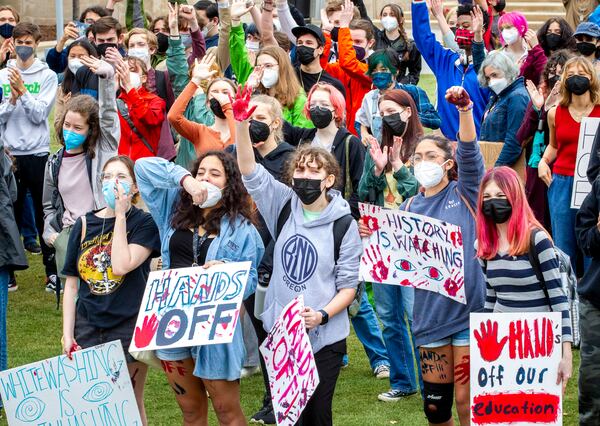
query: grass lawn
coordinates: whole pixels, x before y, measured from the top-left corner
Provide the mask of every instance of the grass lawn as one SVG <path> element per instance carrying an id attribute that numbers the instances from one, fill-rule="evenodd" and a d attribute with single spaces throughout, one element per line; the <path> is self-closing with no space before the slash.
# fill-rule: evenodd
<path id="1" fill-rule="evenodd" d="M 60 338 L 62 333 L 61 311 L 56 310 L 55 296 L 44 292 L 44 273 L 40 256 L 30 256 L 30 269 L 17 273 L 19 290 L 9 295 L 8 317 L 9 363 L 10 368 L 61 354 Z M 424 416 L 420 397 L 414 396 L 395 404 L 377 402 L 377 394 L 388 389 L 388 381 L 379 381 L 373 377 L 364 351 L 353 332 L 348 341 L 350 364 L 342 373 L 338 381 L 334 403 L 334 423 L 339 426 L 420 425 L 427 424 Z M 150 425 L 181 425 L 181 417 L 174 396 L 161 371 L 150 371 L 146 387 L 146 406 Z M 259 408 L 263 392 L 261 375 L 242 381 L 242 407 L 248 418 Z M 574 377 L 569 384 L 564 404 L 564 425 L 577 425 L 577 367 L 579 363 L 579 354 L 576 350 L 574 354 Z M 434 102 L 434 82 L 432 76 L 422 76 L 422 85 Z M 217 421 L 211 409 L 209 425 L 216 425 Z M 1 419 L 0 425 L 6 425 L 6 419 Z"/>

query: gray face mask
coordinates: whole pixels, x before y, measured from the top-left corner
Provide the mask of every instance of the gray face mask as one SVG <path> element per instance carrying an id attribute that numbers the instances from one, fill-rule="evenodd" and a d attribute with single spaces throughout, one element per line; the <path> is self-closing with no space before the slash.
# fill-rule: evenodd
<path id="1" fill-rule="evenodd" d="M 34 53 L 34 51 L 33 47 L 20 45 L 15 47 L 15 52 L 18 57 L 24 62 L 31 58 L 31 57 Z"/>

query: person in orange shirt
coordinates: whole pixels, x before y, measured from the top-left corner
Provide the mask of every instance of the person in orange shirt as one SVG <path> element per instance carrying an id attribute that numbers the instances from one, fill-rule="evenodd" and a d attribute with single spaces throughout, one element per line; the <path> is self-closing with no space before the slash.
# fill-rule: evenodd
<path id="1" fill-rule="evenodd" d="M 117 100 L 117 105 L 121 130 L 121 135 L 117 154 L 129 156 L 134 162 L 139 158 L 156 156 L 166 107 L 164 100 L 147 90 L 146 85 L 148 73 L 145 63 L 138 58 L 129 57 L 125 60 L 118 58 L 115 62 L 115 70 L 120 84 L 121 92 Z"/>
<path id="2" fill-rule="evenodd" d="M 168 119 L 172 127 L 183 137 L 192 142 L 198 156 L 212 150 L 222 150 L 235 141 L 235 122 L 232 111 L 230 99 L 235 95 L 236 87 L 231 80 L 224 78 L 213 78 L 216 72 L 212 66 L 216 60 L 215 52 L 210 52 L 198 63 L 197 59 L 193 69 L 191 81 L 176 100 L 168 114 Z M 215 120 L 213 126 L 208 126 L 185 119 L 184 112 L 193 96 L 199 91 L 203 81 L 212 79 L 206 89 L 208 105 L 215 116 Z"/>
<path id="3" fill-rule="evenodd" d="M 370 53 L 375 41 L 375 37 L 372 26 L 367 20 L 361 19 L 353 20 L 354 6 L 350 0 L 346 0 L 341 12 L 339 20 L 340 25 L 338 33 L 338 62 L 327 63 L 331 46 L 331 37 L 329 33 L 333 27 L 330 22 L 323 22 L 323 28 L 326 38 L 325 52 L 321 57 L 322 67 L 332 76 L 342 82 L 346 90 L 346 126 L 353 134 L 359 135 L 355 124 L 355 113 L 360 109 L 363 98 L 372 89 L 372 80 L 367 74 L 368 66 L 365 60 Z"/>

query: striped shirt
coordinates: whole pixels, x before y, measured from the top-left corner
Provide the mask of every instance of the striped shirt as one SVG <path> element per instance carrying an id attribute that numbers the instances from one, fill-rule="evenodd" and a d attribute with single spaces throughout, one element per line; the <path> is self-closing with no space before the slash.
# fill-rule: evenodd
<path id="1" fill-rule="evenodd" d="M 547 299 L 526 253 L 518 256 L 503 255 L 497 254 L 494 258 L 487 261 L 487 271 L 483 260 L 479 259 L 486 277 L 486 291 L 485 312 L 549 312 L 550 310 Z M 562 328 L 563 342 L 572 342 L 572 333 L 568 300 L 562 288 L 559 264 L 551 241 L 544 232 L 537 232 L 535 238 L 535 250 L 538 257 L 552 307 L 552 311 L 562 313 Z"/>

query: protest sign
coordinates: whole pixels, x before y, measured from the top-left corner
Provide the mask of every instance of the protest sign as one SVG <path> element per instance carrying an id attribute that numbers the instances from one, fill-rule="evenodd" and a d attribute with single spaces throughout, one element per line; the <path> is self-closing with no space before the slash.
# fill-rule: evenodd
<path id="1" fill-rule="evenodd" d="M 470 318 L 470 373 L 471 395 L 471 420 L 473 425 L 528 425 L 533 424 L 562 425 L 562 384 L 556 384 L 559 364 L 562 357 L 562 327 L 561 312 L 544 312 L 542 313 L 471 313 Z"/>
<path id="2" fill-rule="evenodd" d="M 156 271 L 150 273 L 137 320 L 134 334 L 130 348 L 130 352 L 159 349 L 186 347 L 211 344 L 231 343 L 238 319 L 245 288 L 252 262 L 237 262 L 216 265 L 207 269 L 196 267 Z"/>
<path id="3" fill-rule="evenodd" d="M 263 343 L 260 347 L 260 351 L 265 361 L 268 373 L 273 405 L 277 426 L 292 426 L 296 423 L 319 383 L 319 379 L 312 349 L 306 329 L 304 320 L 300 315 L 304 308 L 303 296 L 299 295 L 285 307 Z"/>
<path id="4" fill-rule="evenodd" d="M 20 425 L 51 426 L 58 425 L 142 425 L 121 343 L 115 341 L 74 352 L 71 360 L 63 355 L 0 372 L 0 392 L 9 426 Z"/>
<path id="5" fill-rule="evenodd" d="M 362 218 L 373 233 L 368 239 L 363 240 L 363 252 L 360 265 L 360 278 L 365 281 L 408 286 L 439 293 L 458 302 L 466 304 L 464 284 L 463 247 L 462 234 L 459 226 L 421 215 L 400 210 L 391 210 L 372 205 L 359 203 L 359 208 Z"/>
<path id="6" fill-rule="evenodd" d="M 584 199 L 591 190 L 591 185 L 587 177 L 587 171 L 590 155 L 595 137 L 596 132 L 600 123 L 600 118 L 587 117 L 582 119 L 580 128 L 576 161 L 575 166 L 572 195 L 571 200 L 571 208 L 579 209 Z"/>

